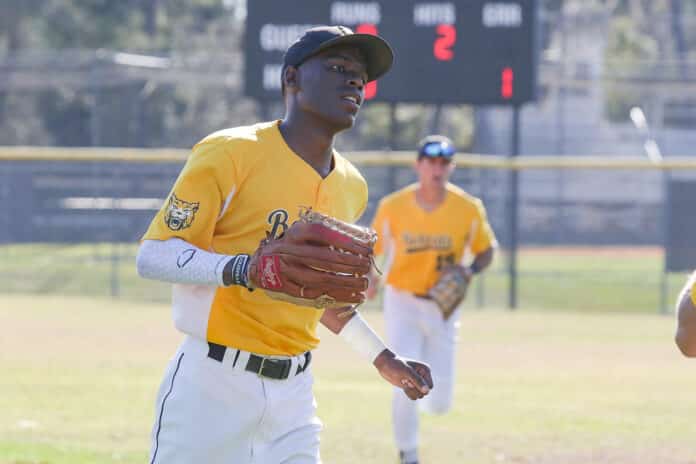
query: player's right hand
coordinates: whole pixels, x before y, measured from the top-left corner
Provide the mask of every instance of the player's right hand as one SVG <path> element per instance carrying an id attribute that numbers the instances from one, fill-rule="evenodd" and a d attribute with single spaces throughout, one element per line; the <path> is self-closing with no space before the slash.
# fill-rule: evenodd
<path id="1" fill-rule="evenodd" d="M 415 400 L 422 398 L 428 394 L 433 387 L 433 382 L 430 369 L 428 365 L 417 361 L 405 359 L 397 356 L 390 350 L 386 349 L 378 355 L 374 362 L 375 366 L 384 379 L 393 385 L 402 388 L 404 392 L 410 399 Z"/>

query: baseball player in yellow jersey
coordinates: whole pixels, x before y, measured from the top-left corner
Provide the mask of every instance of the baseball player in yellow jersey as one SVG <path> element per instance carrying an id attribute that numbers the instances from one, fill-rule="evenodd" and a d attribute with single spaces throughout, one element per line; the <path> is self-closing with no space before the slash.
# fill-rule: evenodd
<path id="1" fill-rule="evenodd" d="M 319 422 L 312 391 L 311 352 L 319 342 L 315 331 L 319 321 L 371 361 L 385 380 L 402 389 L 410 399 L 423 398 L 433 386 L 428 366 L 405 359 L 390 351 L 357 313 L 345 318 L 345 308 L 319 310 L 272 299 L 262 291 L 248 291 L 249 265 L 261 239 L 281 236 L 297 218 L 300 205 L 345 221 L 356 221 L 367 205 L 367 184 L 358 171 L 333 148 L 335 134 L 352 126 L 361 104 L 365 84 L 387 72 L 394 59 L 389 45 L 380 37 L 353 33 L 349 28 L 324 26 L 310 29 L 285 51 L 282 85 L 287 112 L 282 120 L 223 130 L 205 138 L 195 146 L 170 195 L 144 235 L 136 263 L 141 276 L 174 283 L 172 300 L 174 324 L 186 337 L 165 373 L 157 399 L 150 463 L 183 464 L 280 464 L 319 463 Z"/>
<path id="2" fill-rule="evenodd" d="M 675 337 L 676 344 L 682 353 L 688 357 L 696 357 L 696 271 L 694 271 L 689 278 L 681 291 L 677 301 L 677 329 Z"/>
<path id="3" fill-rule="evenodd" d="M 385 257 L 384 313 L 388 343 L 400 352 L 425 360 L 430 364 L 436 387 L 428 397 L 420 403 L 425 410 L 440 415 L 450 408 L 453 392 L 455 342 L 458 316 L 457 311 L 445 320 L 437 305 L 426 296 L 437 280 L 443 267 L 461 264 L 467 247 L 474 256 L 473 262 L 464 271 L 467 279 L 486 268 L 490 263 L 497 243 L 481 201 L 448 182 L 454 167 L 453 156 L 455 151 L 451 140 L 441 136 L 428 136 L 421 142 L 415 167 L 418 177 L 418 183 L 410 185 L 383 198 L 379 204 L 372 225 L 380 236 L 374 252 Z M 395 395 L 393 399 L 393 426 L 401 463 L 418 463 L 418 413 L 414 404 L 408 404 Z M 368 297 L 374 297 L 379 281 L 374 274 L 368 292 Z"/>

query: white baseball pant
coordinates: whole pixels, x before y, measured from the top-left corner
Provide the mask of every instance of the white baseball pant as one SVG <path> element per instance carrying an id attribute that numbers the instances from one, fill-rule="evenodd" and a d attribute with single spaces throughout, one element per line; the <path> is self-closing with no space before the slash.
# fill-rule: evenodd
<path id="1" fill-rule="evenodd" d="M 401 450 L 414 450 L 418 448 L 419 440 L 419 426 L 418 409 L 434 414 L 443 414 L 451 408 L 455 377 L 454 366 L 458 327 L 459 310 L 456 310 L 446 322 L 434 301 L 417 297 L 410 293 L 386 286 L 384 292 L 384 314 L 387 338 L 389 347 L 401 356 L 425 362 L 430 364 L 434 387 L 428 396 L 416 402 L 409 400 L 400 388 L 395 388 L 393 393 L 392 410 L 393 427 L 396 445 Z"/>
<path id="2" fill-rule="evenodd" d="M 244 370 L 251 353 L 227 348 L 221 361 L 210 358 L 208 342 L 188 336 L 169 365 L 157 395 L 155 420 L 153 425 L 150 464 L 253 464 L 317 464 L 321 462 L 319 452 L 319 435 L 322 425 L 316 415 L 316 402 L 312 393 L 313 378 L 310 367 L 295 375 L 299 366 L 301 371 L 307 358 L 303 356 L 288 358 L 292 361 L 291 374 L 286 380 L 269 379 Z"/>

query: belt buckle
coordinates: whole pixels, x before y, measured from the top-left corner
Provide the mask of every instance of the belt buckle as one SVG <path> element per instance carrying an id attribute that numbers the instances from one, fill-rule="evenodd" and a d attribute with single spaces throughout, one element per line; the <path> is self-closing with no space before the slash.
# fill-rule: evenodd
<path id="1" fill-rule="evenodd" d="M 263 371 L 264 365 L 266 361 L 269 358 L 263 357 L 262 357 L 260 366 L 259 367 L 257 374 L 260 377 L 265 377 L 265 375 L 263 375 Z"/>
<path id="2" fill-rule="evenodd" d="M 290 369 L 292 364 L 290 360 L 279 359 L 269 358 L 263 357 L 257 373 L 258 377 L 264 377 L 273 379 L 278 380 L 283 380 L 288 378 L 290 373 Z M 270 372 L 268 373 L 264 372 L 264 368 L 271 368 L 276 367 L 279 371 L 276 373 Z"/>

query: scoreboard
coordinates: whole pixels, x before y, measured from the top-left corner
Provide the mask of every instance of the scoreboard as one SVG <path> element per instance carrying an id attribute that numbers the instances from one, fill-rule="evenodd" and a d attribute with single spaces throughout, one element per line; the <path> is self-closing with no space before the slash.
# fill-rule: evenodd
<path id="1" fill-rule="evenodd" d="M 416 0 L 342 1 L 308 0 L 254 0 L 247 2 L 247 17 L 245 37 L 245 90 L 247 95 L 262 100 L 279 99 L 282 59 L 285 49 L 308 28 L 319 25 L 345 25 L 360 33 L 379 34 L 389 42 L 395 53 L 394 65 L 386 75 L 365 87 L 366 100 L 394 102 L 450 103 L 519 105 L 535 98 L 537 58 L 536 36 L 537 12 L 535 0 L 495 1 L 483 0 L 431 1 Z"/>

